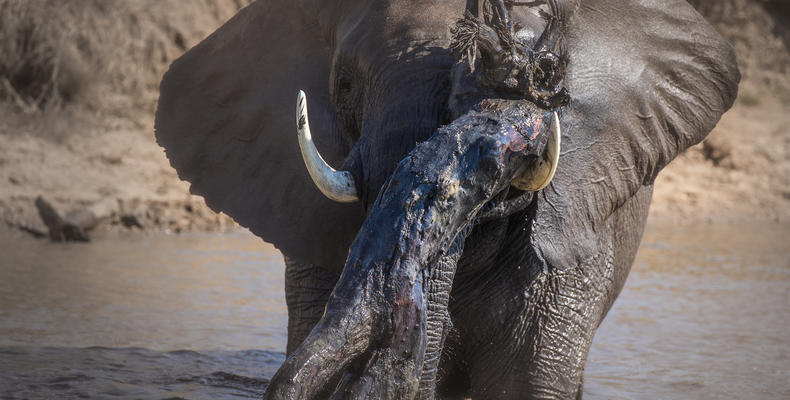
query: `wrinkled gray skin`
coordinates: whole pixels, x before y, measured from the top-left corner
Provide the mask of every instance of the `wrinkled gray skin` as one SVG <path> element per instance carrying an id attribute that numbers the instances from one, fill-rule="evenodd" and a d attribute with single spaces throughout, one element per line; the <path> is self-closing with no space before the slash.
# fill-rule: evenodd
<path id="1" fill-rule="evenodd" d="M 264 398 L 541 398 L 581 397 L 584 363 L 595 331 L 623 286 L 641 238 L 656 175 L 674 156 L 703 139 L 735 99 L 739 77 L 733 50 L 686 2 L 667 0 L 594 0 L 563 4 L 567 14 L 560 36 L 568 68 L 563 81 L 571 102 L 551 110 L 531 103 L 526 97 L 483 85 L 450 50 L 451 29 L 467 7 L 466 0 L 320 1 L 271 0 L 254 3 L 173 64 L 162 83 L 156 123 L 157 136 L 177 170 L 213 208 L 225 212 L 282 251 L 286 260 L 286 297 L 289 313 L 288 359 L 273 378 Z M 317 147 L 329 164 L 352 172 L 361 201 L 353 204 L 332 203 L 313 186 L 302 162 L 295 136 L 294 101 L 300 88 L 310 97 L 309 117 Z M 559 168 L 550 186 L 537 192 L 522 192 L 510 186 L 511 180 L 536 166 L 545 149 L 551 111 L 558 111 L 563 134 Z M 520 36 L 531 47 L 547 26 L 534 10 L 520 5 L 510 11 Z M 497 67 L 478 58 L 476 72 Z"/>

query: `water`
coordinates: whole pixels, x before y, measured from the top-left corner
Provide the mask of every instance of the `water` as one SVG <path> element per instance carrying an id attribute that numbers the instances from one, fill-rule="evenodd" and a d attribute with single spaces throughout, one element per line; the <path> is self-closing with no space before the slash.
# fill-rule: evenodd
<path id="1" fill-rule="evenodd" d="M 282 261 L 276 250 L 247 233 L 111 238 L 85 245 L 58 245 L 0 232 L 0 399 L 95 398 L 142 399 L 234 399 L 259 397 L 269 378 L 284 359 L 286 324 Z M 651 224 L 626 287 L 597 334 L 586 366 L 585 397 L 589 399 L 676 398 L 790 398 L 790 225 L 706 225 L 682 228 Z"/>
<path id="2" fill-rule="evenodd" d="M 245 232 L 119 238 L 86 244 L 54 244 L 22 238 L 0 237 L 0 399 L 98 398 L 139 399 L 187 398 L 192 399 L 232 399 L 260 397 L 265 385 L 284 359 L 287 319 L 283 289 L 284 276 L 281 256 L 274 248 Z"/>
<path id="3" fill-rule="evenodd" d="M 649 227 L 624 290 L 596 334 L 587 365 L 585 390 L 589 398 L 626 399 L 637 398 L 684 399 L 790 399 L 790 225 L 708 225 L 680 228 L 666 225 Z"/>

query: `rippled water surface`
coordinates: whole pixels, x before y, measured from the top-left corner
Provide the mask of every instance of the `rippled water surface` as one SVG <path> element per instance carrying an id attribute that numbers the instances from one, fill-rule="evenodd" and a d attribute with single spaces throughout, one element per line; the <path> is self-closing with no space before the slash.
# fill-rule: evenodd
<path id="1" fill-rule="evenodd" d="M 286 319 L 283 290 L 283 266 L 278 252 L 246 232 L 106 239 L 85 245 L 59 245 L 0 233 L 0 399 L 97 398 L 157 399 L 233 399 L 257 397 L 284 358 Z M 679 228 L 655 223 L 649 227 L 626 287 L 597 334 L 587 363 L 584 397 L 593 399 L 666 398 L 790 398 L 790 225 L 707 225 Z"/>

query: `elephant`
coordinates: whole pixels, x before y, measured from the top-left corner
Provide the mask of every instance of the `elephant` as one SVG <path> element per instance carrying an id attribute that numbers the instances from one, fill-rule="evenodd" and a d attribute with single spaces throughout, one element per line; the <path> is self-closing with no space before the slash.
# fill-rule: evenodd
<path id="1" fill-rule="evenodd" d="M 684 0 L 366 0 L 257 0 L 173 63 L 161 83 L 155 126 L 156 137 L 181 178 L 215 210 L 222 211 L 283 252 L 285 263 L 285 289 L 288 317 L 287 358 L 266 388 L 265 399 L 366 398 L 421 399 L 444 398 L 582 398 L 584 364 L 595 332 L 623 286 L 639 247 L 657 173 L 682 151 L 702 140 L 734 101 L 740 76 L 733 48 Z"/>

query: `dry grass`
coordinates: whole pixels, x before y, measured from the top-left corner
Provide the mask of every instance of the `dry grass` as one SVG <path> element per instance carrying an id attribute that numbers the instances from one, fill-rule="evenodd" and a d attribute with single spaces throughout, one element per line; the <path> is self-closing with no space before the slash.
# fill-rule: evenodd
<path id="1" fill-rule="evenodd" d="M 0 34 L 5 40 L 0 41 L 0 88 L 7 99 L 14 101 L 21 108 L 27 111 L 59 105 L 62 100 L 68 101 L 75 98 L 87 82 L 87 67 L 78 56 L 73 45 L 67 41 L 68 34 L 60 35 L 55 25 L 49 22 L 45 14 L 34 10 L 31 4 L 23 1 L 5 1 L 0 4 Z"/>
<path id="2" fill-rule="evenodd" d="M 56 0 L 0 0 L 0 97 L 26 112 L 55 109 L 70 103 L 82 103 L 92 108 L 117 112 L 130 109 L 152 111 L 157 97 L 159 79 L 171 61 L 215 29 L 250 0 L 149 0 L 127 1 L 91 0 L 68 1 Z"/>
<path id="3" fill-rule="evenodd" d="M 159 80 L 171 61 L 199 41 L 251 0 L 143 0 L 129 1 L 107 0 L 0 0 L 0 98 L 27 112 L 57 108 L 69 103 L 84 103 L 91 107 L 118 112 L 130 109 L 154 110 Z M 788 52 L 790 33 L 786 6 L 780 0 L 692 0 L 699 10 L 736 46 L 744 78 L 745 88 L 758 97 L 767 90 L 784 99 L 790 99 L 790 56 Z"/>
<path id="4" fill-rule="evenodd" d="M 785 102 L 790 100 L 790 3 L 786 0 L 691 0 L 690 1 L 735 47 L 742 76 L 742 81 L 740 93 L 746 105 L 757 106 L 765 95 L 774 96 Z"/>

